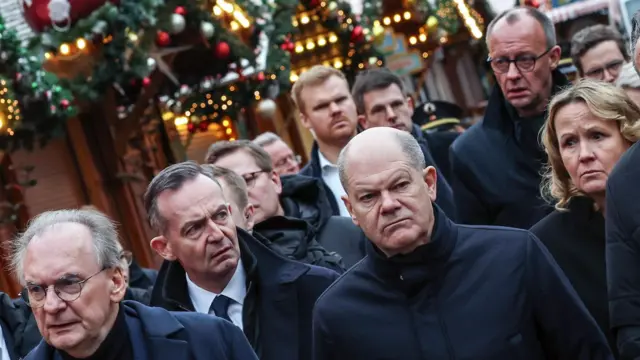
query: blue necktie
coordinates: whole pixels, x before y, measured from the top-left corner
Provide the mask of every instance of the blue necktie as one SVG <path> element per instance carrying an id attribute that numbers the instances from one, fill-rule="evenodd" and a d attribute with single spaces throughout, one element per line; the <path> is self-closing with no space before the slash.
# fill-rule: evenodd
<path id="1" fill-rule="evenodd" d="M 214 299 L 210 307 L 210 314 L 212 310 L 216 316 L 226 320 L 232 322 L 228 315 L 228 309 L 230 304 L 232 300 L 228 297 L 223 295 L 217 295 Z"/>

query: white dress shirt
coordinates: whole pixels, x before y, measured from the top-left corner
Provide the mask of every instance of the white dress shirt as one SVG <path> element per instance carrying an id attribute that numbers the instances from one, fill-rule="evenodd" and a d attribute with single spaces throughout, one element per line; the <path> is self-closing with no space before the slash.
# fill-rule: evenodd
<path id="1" fill-rule="evenodd" d="M 223 295 L 231 299 L 232 301 L 228 309 L 227 314 L 233 323 L 241 329 L 243 329 L 243 306 L 246 295 L 246 275 L 241 261 L 239 261 L 236 270 L 234 274 L 229 282 L 220 294 L 216 294 L 202 288 L 197 285 L 186 275 L 189 296 L 197 313 L 211 314 L 215 315 L 210 308 L 212 303 L 216 296 Z"/>
<path id="2" fill-rule="evenodd" d="M 340 213 L 340 216 L 351 217 L 341 197 L 346 194 L 346 193 L 340 181 L 338 167 L 325 158 L 322 153 L 318 149 L 319 162 L 322 173 L 322 179 L 330 189 L 338 205 Z"/>
<path id="3" fill-rule="evenodd" d="M 0 328 L 0 360 L 10 360 L 10 359 L 7 346 L 2 329 L 1 325 Z"/>

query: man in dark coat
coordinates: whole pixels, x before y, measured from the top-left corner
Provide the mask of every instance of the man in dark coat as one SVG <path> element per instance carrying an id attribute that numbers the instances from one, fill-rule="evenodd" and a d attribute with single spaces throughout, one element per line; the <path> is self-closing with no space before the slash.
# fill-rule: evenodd
<path id="1" fill-rule="evenodd" d="M 607 183 L 605 214 L 606 240 L 606 258 L 610 319 L 612 331 L 616 337 L 621 359 L 640 359 L 640 225 L 640 146 L 637 142 L 621 158 L 609 176 Z"/>
<path id="2" fill-rule="evenodd" d="M 375 127 L 386 126 L 409 132 L 420 144 L 427 166 L 435 166 L 437 171 L 437 191 L 436 204 L 451 218 L 455 218 L 456 213 L 452 191 L 450 186 L 439 170 L 431 154 L 429 145 L 419 126 L 412 122 L 414 104 L 412 98 L 406 95 L 406 91 L 401 79 L 386 68 L 375 68 L 359 73 L 352 88 L 352 95 L 358 111 L 359 122 L 363 129 Z"/>
<path id="3" fill-rule="evenodd" d="M 541 173 L 547 157 L 538 141 L 538 134 L 545 120 L 546 106 L 552 96 L 560 87 L 568 85 L 568 80 L 557 70 L 561 49 L 556 44 L 554 25 L 546 14 L 532 8 L 515 8 L 505 12 L 492 21 L 487 30 L 487 40 L 490 56 L 490 61 L 498 83 L 489 99 L 483 120 L 464 132 L 453 144 L 451 150 L 451 159 L 453 174 L 453 188 L 459 222 L 465 224 L 499 225 L 528 229 L 553 210 L 540 196 Z"/>
<path id="4" fill-rule="evenodd" d="M 27 323 L 30 312 L 28 305 L 19 299 L 15 301 L 10 298 L 6 293 L 0 293 L 0 351 L 2 354 L 0 358 L 4 359 L 6 357 L 11 360 L 15 360 L 23 358 L 41 339 L 40 335 L 36 327 L 29 331 L 26 330 Z"/>
<path id="5" fill-rule="evenodd" d="M 249 201 L 254 207 L 253 219 L 255 224 L 251 230 L 259 233 L 273 242 L 283 241 L 299 243 L 295 252 L 299 256 L 292 256 L 290 252 L 282 254 L 288 257 L 314 265 L 323 266 L 341 272 L 331 257 L 326 255 L 314 261 L 308 257 L 309 253 L 303 251 L 303 247 L 315 248 L 319 245 L 331 253 L 338 253 L 347 268 L 351 266 L 364 257 L 364 234 L 347 217 L 333 216 L 330 203 L 320 180 L 315 178 L 299 175 L 280 176 L 274 171 L 270 156 L 260 146 L 245 140 L 231 142 L 221 141 L 212 144 L 208 152 L 207 163 L 231 170 L 243 177 L 247 185 Z"/>
<path id="6" fill-rule="evenodd" d="M 315 360 L 416 359 L 472 359 L 476 360 L 515 359 L 611 359 L 611 354 L 605 338 L 562 272 L 537 238 L 527 231 L 500 227 L 482 227 L 460 226 L 452 223 L 438 207 L 434 205 L 436 177 L 434 167 L 426 167 L 418 142 L 405 132 L 389 128 L 374 128 L 357 135 L 345 148 L 338 161 L 340 175 L 347 193 L 345 200 L 354 220 L 370 239 L 366 257 L 342 276 L 317 300 L 313 319 Z"/>
<path id="7" fill-rule="evenodd" d="M 145 195 L 145 204 L 152 227 L 162 235 L 151 240 L 151 245 L 167 262 L 160 272 L 153 290 L 151 305 L 174 311 L 189 311 L 210 314 L 224 318 L 242 329 L 261 360 L 286 360 L 309 359 L 311 355 L 311 312 L 317 297 L 339 276 L 334 271 L 286 259 L 267 248 L 260 240 L 235 226 L 231 209 L 220 184 L 215 178 L 209 165 L 200 166 L 192 161 L 173 165 L 160 172 L 151 182 Z"/>
<path id="8" fill-rule="evenodd" d="M 224 320 L 202 314 L 172 314 L 163 309 L 154 309 L 135 302 L 122 302 L 126 286 L 123 274 L 115 225 L 104 214 L 89 210 L 57 210 L 43 213 L 37 216 L 22 235 L 15 241 L 11 256 L 11 264 L 21 284 L 26 285 L 21 297 L 31 307 L 43 340 L 25 358 L 29 360 L 87 359 L 116 359 L 120 360 L 151 359 L 163 360 L 184 359 L 193 360 L 205 358 L 220 359 L 257 360 L 256 355 L 239 329 Z"/>

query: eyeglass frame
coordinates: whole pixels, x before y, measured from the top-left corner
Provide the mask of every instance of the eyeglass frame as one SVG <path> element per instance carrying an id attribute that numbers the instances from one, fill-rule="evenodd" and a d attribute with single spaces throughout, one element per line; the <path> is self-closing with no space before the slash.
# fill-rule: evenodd
<path id="1" fill-rule="evenodd" d="M 541 54 L 537 56 L 524 54 L 525 55 L 519 55 L 512 59 L 504 57 L 496 58 L 495 59 L 490 56 L 487 59 L 487 61 L 495 72 L 502 74 L 508 73 L 510 69 L 510 65 L 513 63 L 518 71 L 521 73 L 525 73 L 534 72 L 537 61 L 549 53 L 556 46 L 553 46 L 548 48 Z M 500 59 L 507 62 L 507 66 L 505 71 L 501 71 L 494 66 L 495 62 L 493 61 L 498 59 Z M 530 69 L 521 69 L 519 65 L 518 66 L 518 61 L 524 60 L 534 61 Z"/>
<path id="2" fill-rule="evenodd" d="M 44 290 L 44 295 L 42 299 L 36 301 L 42 301 L 42 304 L 37 306 L 32 304 L 29 294 L 28 286 L 25 286 L 19 295 L 22 300 L 26 302 L 29 307 L 34 308 L 42 308 L 46 304 L 46 300 L 48 292 L 52 287 L 54 292 L 59 299 L 64 302 L 67 303 L 73 302 L 80 298 L 83 289 L 86 282 L 111 267 L 103 267 L 101 270 L 88 277 L 83 280 L 71 283 L 70 285 L 79 285 L 80 287 L 76 298 L 69 300 L 63 299 L 60 295 L 61 290 L 56 290 L 56 283 L 44 287 L 41 285 L 33 285 L 42 287 Z M 59 279 L 55 282 L 62 280 L 63 279 Z"/>
<path id="3" fill-rule="evenodd" d="M 620 71 L 626 62 L 624 59 L 617 59 L 619 60 L 612 61 L 604 65 L 604 66 L 592 69 L 588 72 L 584 72 L 584 77 L 597 80 L 603 80 L 604 78 L 605 71 L 612 75 L 619 75 Z M 592 76 L 599 72 L 601 74 L 598 76 Z"/>

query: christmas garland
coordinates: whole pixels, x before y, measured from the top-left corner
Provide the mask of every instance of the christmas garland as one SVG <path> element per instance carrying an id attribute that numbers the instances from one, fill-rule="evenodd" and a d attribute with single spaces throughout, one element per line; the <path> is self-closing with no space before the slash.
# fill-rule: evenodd
<path id="1" fill-rule="evenodd" d="M 12 151 L 21 148 L 32 149 L 36 143 L 43 145 L 52 137 L 64 134 L 66 121 L 70 117 L 75 115 L 75 109 L 72 105 L 73 99 L 69 91 L 60 86 L 58 78 L 52 73 L 42 70 L 43 66 L 40 57 L 22 47 L 15 30 L 6 28 L 4 20 L 0 15 L 0 73 L 7 77 L 0 77 L 0 149 Z"/>
<path id="2" fill-rule="evenodd" d="M 214 16 L 208 11 L 204 0 L 188 1 L 182 0 L 121 0 L 118 6 L 107 2 L 88 17 L 80 20 L 66 31 L 49 30 L 41 38 L 41 45 L 55 56 L 62 49 L 66 49 L 80 39 L 91 42 L 100 53 L 89 77 L 81 75 L 65 82 L 70 89 L 84 100 L 95 101 L 100 99 L 107 87 L 116 84 L 121 88 L 147 86 L 149 82 L 148 75 L 154 70 L 155 62 L 149 59 L 153 50 L 160 51 L 174 46 L 185 45 L 199 46 L 204 42 L 205 46 L 213 47 L 221 58 L 243 58 L 252 62 L 256 59 L 252 50 L 230 31 L 224 28 Z M 183 32 L 191 34 L 199 32 L 202 36 L 182 36 Z"/>

